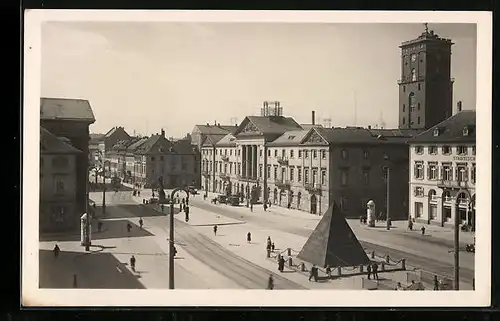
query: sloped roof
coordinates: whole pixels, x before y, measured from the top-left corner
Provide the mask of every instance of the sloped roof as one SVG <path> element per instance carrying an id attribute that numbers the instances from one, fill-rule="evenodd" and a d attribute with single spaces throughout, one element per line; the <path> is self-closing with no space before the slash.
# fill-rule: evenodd
<path id="1" fill-rule="evenodd" d="M 418 135 L 414 138 L 407 141 L 412 144 L 417 143 L 476 143 L 476 110 L 463 110 Z M 463 131 L 467 125 L 468 135 L 464 136 Z M 433 136 L 436 129 L 440 132 L 438 136 Z"/>
<path id="2" fill-rule="evenodd" d="M 80 150 L 65 142 L 64 139 L 58 137 L 42 127 L 40 127 L 40 152 L 43 154 L 74 154 L 81 153 Z"/>
<path id="3" fill-rule="evenodd" d="M 95 118 L 92 109 L 88 100 L 78 99 L 56 98 L 41 98 L 40 103 L 40 120 L 66 120 L 85 121 L 91 123 L 95 123 Z"/>
<path id="4" fill-rule="evenodd" d="M 249 132 L 245 132 L 244 130 L 250 123 L 250 126 L 254 127 L 264 135 L 280 135 L 288 131 L 295 130 L 299 130 L 303 129 L 294 119 L 290 117 L 278 116 L 247 116 L 235 132 L 235 136 L 251 136 L 257 134 L 253 131 Z"/>
<path id="5" fill-rule="evenodd" d="M 219 140 L 216 144 L 218 146 L 223 146 L 232 147 L 236 146 L 236 138 L 235 136 L 231 134 L 227 134 Z"/>
<path id="6" fill-rule="evenodd" d="M 359 127 L 347 127 L 343 128 L 314 128 L 329 144 L 404 144 L 412 137 L 411 134 L 416 135 L 419 131 L 404 131 L 397 129 L 370 129 Z"/>
<path id="7" fill-rule="evenodd" d="M 127 151 L 131 151 L 132 152 L 134 151 L 148 140 L 148 137 L 143 137 L 138 139 L 127 147 Z"/>
<path id="8" fill-rule="evenodd" d="M 225 125 L 212 125 L 206 124 L 208 125 L 196 125 L 201 134 L 209 135 L 214 134 L 225 134 L 234 132 L 237 128 L 237 126 Z"/>
<path id="9" fill-rule="evenodd" d="M 163 141 L 168 148 L 172 147 L 172 143 L 162 135 L 153 135 L 147 139 L 144 143 L 137 147 L 136 152 L 139 153 L 145 154 L 151 152 L 151 149 L 159 142 Z M 164 151 L 167 152 L 167 150 Z"/>
<path id="10" fill-rule="evenodd" d="M 307 129 L 307 130 L 311 128 L 315 128 L 322 127 L 324 126 L 320 124 L 300 124 L 300 125 L 303 129 Z"/>
<path id="11" fill-rule="evenodd" d="M 368 264 L 370 261 L 366 253 L 351 229 L 342 213 L 337 207 L 334 202 L 328 209 L 302 248 L 297 257 L 307 262 L 315 264 L 321 267 L 328 265 L 331 267 L 348 267 Z"/>
<path id="12" fill-rule="evenodd" d="M 113 135 L 114 133 L 118 131 L 122 131 L 124 133 L 128 136 L 131 137 L 125 130 L 124 127 L 118 126 L 116 126 L 112 128 L 105 134 L 104 135 L 105 137 L 109 137 Z"/>
<path id="13" fill-rule="evenodd" d="M 269 146 L 295 146 L 300 144 L 304 137 L 308 134 L 310 130 L 309 129 L 306 129 L 302 130 L 287 131 L 284 134 L 280 136 L 272 142 L 268 143 Z"/>
<path id="14" fill-rule="evenodd" d="M 196 147 L 191 144 L 190 140 L 186 139 L 182 139 L 174 142 L 172 147 L 173 151 L 179 154 L 192 154 L 196 151 L 192 150 Z"/>
<path id="15" fill-rule="evenodd" d="M 202 146 L 209 146 L 213 147 L 214 146 L 223 138 L 228 134 L 226 133 L 224 134 L 216 134 L 206 135 L 204 139 L 203 140 Z"/>

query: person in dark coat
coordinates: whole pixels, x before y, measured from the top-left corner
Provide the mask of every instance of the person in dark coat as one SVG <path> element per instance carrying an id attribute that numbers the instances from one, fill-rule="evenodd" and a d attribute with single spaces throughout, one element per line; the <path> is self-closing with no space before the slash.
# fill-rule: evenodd
<path id="1" fill-rule="evenodd" d="M 249 231 L 247 234 L 247 242 L 250 243 L 251 243 L 251 234 Z"/>
<path id="2" fill-rule="evenodd" d="M 269 290 L 273 290 L 274 288 L 274 280 L 272 275 L 271 273 L 268 279 L 268 285 L 267 289 Z"/>
<path id="3" fill-rule="evenodd" d="M 328 264 L 326 267 L 326 273 L 329 278 L 331 278 L 331 268 Z"/>
<path id="4" fill-rule="evenodd" d="M 253 211 L 253 203 L 250 203 L 250 209 L 252 213 Z"/>
<path id="5" fill-rule="evenodd" d="M 264 203 L 263 206 L 264 211 L 267 211 L 267 203 Z"/>
<path id="6" fill-rule="evenodd" d="M 372 269 L 373 277 L 375 280 L 379 280 L 378 271 L 378 265 L 377 263 L 373 263 Z"/>
<path id="7" fill-rule="evenodd" d="M 370 279 L 371 279 L 372 268 L 370 263 L 367 267 L 367 278 Z"/>
<path id="8" fill-rule="evenodd" d="M 311 277 L 315 282 L 317 282 L 318 274 L 318 268 L 314 265 L 313 265 L 310 271 L 309 281 L 311 281 Z"/>
<path id="9" fill-rule="evenodd" d="M 132 226 L 129 221 L 126 226 L 128 234 L 129 232 L 130 234 L 132 227 Z"/>
<path id="10" fill-rule="evenodd" d="M 56 243 L 53 250 L 54 256 L 56 259 L 59 256 L 60 250 L 59 246 Z"/>
<path id="11" fill-rule="evenodd" d="M 285 271 L 284 270 L 285 260 L 283 256 L 280 256 L 280 257 L 278 265 L 278 270 L 281 272 Z"/>
<path id="12" fill-rule="evenodd" d="M 275 252 L 274 251 L 275 249 L 275 245 L 273 241 L 271 244 L 271 251 Z"/>
<path id="13" fill-rule="evenodd" d="M 424 235 L 425 235 L 425 226 L 422 226 L 421 229 L 421 234 Z"/>
<path id="14" fill-rule="evenodd" d="M 141 228 L 143 227 L 143 221 L 142 216 L 139 220 L 140 229 Z"/>
<path id="15" fill-rule="evenodd" d="M 435 275 L 434 278 L 434 289 L 435 291 L 439 290 L 439 281 L 437 275 Z"/>
<path id="16" fill-rule="evenodd" d="M 130 264 L 132 271 L 136 272 L 135 271 L 135 266 L 136 260 L 134 256 L 132 255 L 130 259 Z"/>
<path id="17" fill-rule="evenodd" d="M 214 235 L 215 236 L 216 236 L 218 228 L 217 225 L 214 225 L 213 229 Z"/>

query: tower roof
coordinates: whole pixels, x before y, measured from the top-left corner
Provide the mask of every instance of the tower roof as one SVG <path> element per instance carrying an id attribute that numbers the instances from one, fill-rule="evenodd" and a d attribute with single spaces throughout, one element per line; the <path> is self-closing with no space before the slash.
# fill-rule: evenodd
<path id="1" fill-rule="evenodd" d="M 370 261 L 366 253 L 351 229 L 342 213 L 338 208 L 334 202 L 328 209 L 319 223 L 306 242 L 298 255 L 299 259 L 321 266 L 329 265 L 332 267 L 342 267 L 355 266 L 369 263 Z"/>

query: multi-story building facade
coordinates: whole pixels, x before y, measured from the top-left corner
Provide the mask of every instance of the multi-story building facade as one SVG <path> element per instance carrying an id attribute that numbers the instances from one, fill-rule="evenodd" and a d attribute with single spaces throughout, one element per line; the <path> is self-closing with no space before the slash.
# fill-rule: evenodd
<path id="1" fill-rule="evenodd" d="M 196 165 L 195 159 L 196 149 L 192 146 L 190 141 L 185 139 L 179 140 L 172 142 L 166 138 L 163 129 L 160 134 L 156 134 L 149 137 L 133 137 L 127 140 L 119 141 L 111 148 L 108 151 L 106 160 L 109 165 L 109 169 L 111 176 L 116 176 L 122 178 L 124 182 L 133 183 L 138 183 L 146 187 L 156 187 L 161 177 L 166 188 L 191 185 L 199 173 L 199 169 Z"/>
<path id="2" fill-rule="evenodd" d="M 203 168 L 202 161 L 208 157 L 208 153 L 207 150 L 213 149 L 212 155 L 215 155 L 215 143 L 217 142 L 225 136 L 235 131 L 238 125 L 231 126 L 229 125 L 221 125 L 216 122 L 212 125 L 208 124 L 204 125 L 196 125 L 189 136 L 191 143 L 196 149 L 195 160 L 197 168 Z M 198 175 L 195 179 L 194 185 L 198 188 L 207 186 L 205 180 L 209 180 L 212 187 L 216 176 L 208 177 L 206 172 L 198 172 Z"/>
<path id="3" fill-rule="evenodd" d="M 83 153 L 81 151 L 73 147 L 68 139 L 57 137 L 45 129 L 40 127 L 40 196 L 39 227 L 41 232 L 56 231 L 63 231 L 77 227 L 82 213 L 78 212 L 77 201 L 77 157 Z"/>
<path id="4" fill-rule="evenodd" d="M 90 169 L 102 166 L 102 163 L 104 159 L 104 135 L 102 134 L 90 134 L 89 149 L 89 165 Z"/>
<path id="5" fill-rule="evenodd" d="M 455 215 L 459 215 L 461 224 L 467 224 L 474 227 L 475 220 L 476 153 L 475 110 L 459 110 L 456 114 L 419 135 L 410 141 L 410 162 L 412 166 L 409 189 L 410 201 L 410 214 L 416 221 L 443 226 L 449 225 L 453 227 L 455 220 Z"/>
<path id="6" fill-rule="evenodd" d="M 103 139 L 104 143 L 104 147 L 105 151 L 108 151 L 120 141 L 126 141 L 130 139 L 132 137 L 125 131 L 124 127 L 118 126 L 111 128 L 106 134 L 105 134 Z"/>
<path id="7" fill-rule="evenodd" d="M 82 152 L 76 156 L 76 212 L 82 215 L 87 211 L 88 201 L 87 191 L 88 181 L 89 161 L 88 157 L 89 153 L 89 127 L 95 120 L 91 106 L 87 100 L 58 98 L 41 98 L 40 115 L 40 126 L 44 128 L 56 136 L 68 138 L 72 146 Z"/>

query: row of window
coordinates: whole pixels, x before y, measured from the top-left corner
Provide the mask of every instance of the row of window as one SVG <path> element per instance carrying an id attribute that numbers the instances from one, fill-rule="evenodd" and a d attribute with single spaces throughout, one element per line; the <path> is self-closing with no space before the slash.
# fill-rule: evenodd
<path id="1" fill-rule="evenodd" d="M 439 180 L 450 181 L 467 182 L 469 179 L 469 169 L 466 163 L 459 163 L 454 168 L 452 163 L 441 163 L 441 166 L 439 166 L 438 162 L 428 162 L 427 169 L 427 180 Z M 425 167 L 424 163 L 420 161 L 416 161 L 414 165 L 414 178 L 424 180 Z M 470 170 L 470 180 L 472 183 L 476 183 L 476 166 L 474 162 Z M 455 169 L 455 172 L 452 170 Z"/>
<path id="2" fill-rule="evenodd" d="M 468 155 L 468 147 L 466 146 L 456 146 L 455 149 L 456 154 L 461 156 Z M 443 155 L 451 155 L 453 147 L 446 145 L 442 146 L 441 147 L 441 151 Z M 432 145 L 427 147 L 428 154 L 433 155 L 437 155 L 438 153 L 438 146 Z M 420 155 L 424 154 L 424 146 L 419 145 L 414 147 L 414 150 L 416 154 Z M 476 146 L 472 146 L 471 152 L 474 157 L 476 154 Z"/>
<path id="3" fill-rule="evenodd" d="M 317 149 L 309 150 L 305 149 L 301 151 L 299 148 L 297 157 L 306 159 L 310 157 L 314 159 L 321 157 L 321 159 L 326 159 L 326 150 L 322 149 L 323 150 L 315 150 Z M 286 149 L 282 149 L 280 154 L 276 148 L 273 154 L 275 158 L 280 157 L 284 159 L 288 157 L 291 158 L 295 158 L 295 150 L 291 149 L 287 154 Z M 346 148 L 341 151 L 341 159 L 348 159 L 349 156 L 349 152 Z M 363 150 L 363 159 L 369 159 L 369 153 L 367 150 Z M 211 154 L 212 150 L 203 150 L 203 154 Z M 221 155 L 228 156 L 227 153 L 228 149 L 224 149 L 224 154 L 221 153 Z M 233 149 L 229 149 L 229 156 L 232 156 Z M 272 156 L 271 150 L 268 150 L 268 157 Z M 259 150 L 259 156 L 262 157 L 262 150 Z M 240 156 L 240 150 L 238 150 L 238 156 Z M 235 154 L 236 156 L 236 149 Z M 217 149 L 216 152 L 217 155 Z"/>

